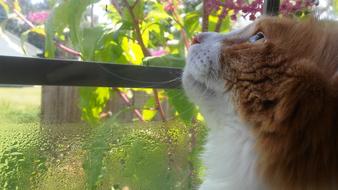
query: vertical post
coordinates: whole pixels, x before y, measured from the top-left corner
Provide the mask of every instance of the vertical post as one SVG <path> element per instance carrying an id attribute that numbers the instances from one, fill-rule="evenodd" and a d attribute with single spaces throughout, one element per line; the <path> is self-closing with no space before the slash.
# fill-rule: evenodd
<path id="1" fill-rule="evenodd" d="M 266 15 L 270 16 L 274 16 L 278 15 L 279 10 L 280 0 L 266 0 L 264 1 L 263 10 L 263 14 Z"/>

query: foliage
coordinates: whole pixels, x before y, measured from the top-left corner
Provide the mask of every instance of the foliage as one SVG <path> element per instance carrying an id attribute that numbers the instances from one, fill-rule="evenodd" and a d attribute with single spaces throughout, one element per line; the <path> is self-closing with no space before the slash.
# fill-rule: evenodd
<path id="1" fill-rule="evenodd" d="M 8 16 L 7 17 L 8 13 L 8 5 L 2 0 L 0 0 L 0 23 L 5 20 L 6 20 Z"/>
<path id="2" fill-rule="evenodd" d="M 206 10 L 205 8 L 207 14 L 217 14 L 219 18 L 223 18 L 229 15 L 232 20 L 236 20 L 239 13 L 242 12 L 242 16 L 245 17 L 249 16 L 249 20 L 255 20 L 257 15 L 263 11 L 263 5 L 264 1 L 262 0 L 245 1 L 243 0 L 236 1 L 228 0 L 209 0 L 206 4 Z M 289 15 L 295 13 L 306 11 L 317 3 L 315 1 L 305 0 L 306 1 L 298 0 L 282 0 L 280 7 L 280 13 L 284 15 Z"/>
<path id="3" fill-rule="evenodd" d="M 70 39 L 73 45 L 77 48 L 81 48 L 80 40 L 83 36 L 82 37 L 82 32 L 80 28 L 80 24 L 84 12 L 89 5 L 98 1 L 99 0 L 72 0 L 68 1 L 63 1 L 56 7 L 48 20 L 46 24 L 46 45 L 45 56 L 50 58 L 54 57 L 55 49 L 54 36 L 55 34 L 62 35 L 65 28 L 69 28 L 70 34 Z"/>
<path id="4" fill-rule="evenodd" d="M 41 131 L 38 122 L 38 113 L 34 118 L 30 117 L 24 120 L 17 121 L 12 117 L 5 123 L 1 120 L 0 135 L 0 185 L 1 189 L 78 189 L 109 189 L 128 186 L 132 189 L 173 189 L 181 190 L 192 189 L 201 183 L 201 173 L 202 169 L 199 158 L 206 132 L 206 128 L 201 125 L 186 125 L 177 121 L 141 124 L 143 123 L 119 124 L 114 118 L 106 121 L 98 128 L 89 128 L 80 123 L 74 124 L 53 125 L 43 126 L 46 130 Z M 35 112 L 31 106 L 26 109 L 16 112 L 22 115 L 26 112 Z M 192 129 L 195 131 L 197 142 L 191 145 Z"/>
<path id="5" fill-rule="evenodd" d="M 46 171 L 45 158 L 39 154 L 38 145 L 39 147 L 39 137 L 33 137 L 34 133 L 30 133 L 26 134 L 17 134 L 20 140 L 17 142 L 15 142 L 10 146 L 3 150 L 0 155 L 0 175 L 2 176 L 0 179 L 0 187 L 3 187 L 3 189 L 28 189 L 34 187 L 37 183 L 40 176 Z M 34 142 L 25 142 L 25 137 L 31 137 L 28 139 Z"/>
<path id="6" fill-rule="evenodd" d="M 79 3 L 75 0 L 70 0 L 68 1 L 62 1 L 59 5 L 55 7 L 46 25 L 46 50 L 45 55 L 53 58 L 55 50 L 55 39 L 64 43 L 69 44 L 75 49 L 79 51 L 83 60 L 89 60 L 119 63 L 143 64 L 150 66 L 165 66 L 182 68 L 184 64 L 185 49 L 183 36 L 186 35 L 183 27 L 187 28 L 189 33 L 187 37 L 190 37 L 200 29 L 198 26 L 198 19 L 202 13 L 196 12 L 186 19 L 181 18 L 178 20 L 169 13 L 165 11 L 164 7 L 160 1 L 116 1 L 116 3 L 107 7 L 107 14 L 111 20 L 110 24 L 100 24 L 92 27 L 82 23 L 90 22 L 83 17 L 88 6 L 97 1 L 89 1 L 81 2 L 81 6 L 75 8 L 71 6 Z M 81 102 L 80 106 L 83 111 L 83 119 L 92 123 L 98 121 L 100 113 L 96 110 L 102 110 L 108 99 L 101 101 L 100 97 L 108 97 L 108 90 L 102 90 L 99 94 L 97 89 L 93 88 L 90 90 L 81 90 Z M 183 112 L 182 108 L 185 107 L 191 110 L 195 110 L 182 92 L 176 93 L 167 93 L 169 99 L 179 116 Z M 157 111 L 156 106 L 158 101 L 165 101 L 168 97 L 162 96 L 158 96 L 159 100 L 153 101 L 149 101 L 145 104 L 143 113 L 151 113 L 146 111 L 150 107 L 154 107 L 151 116 L 144 114 L 146 121 L 152 118 Z M 160 47 L 172 55 L 165 55 L 161 57 L 149 57 L 151 54 L 151 49 L 159 49 Z M 187 111 L 190 115 L 185 114 L 181 117 L 188 121 L 187 117 L 195 117 L 198 111 Z M 180 39 L 178 44 L 168 44 L 166 41 Z M 100 104 L 92 103 L 86 104 L 85 102 L 101 102 Z M 69 34 L 62 32 L 66 29 L 69 29 Z M 172 28 L 173 31 L 168 32 L 166 28 Z M 183 21 L 185 26 L 181 25 L 179 20 Z M 150 91 L 145 89 L 143 90 L 148 93 Z M 182 16 L 186 13 L 182 12 Z M 150 95 L 150 100 L 153 99 Z"/>
<path id="7" fill-rule="evenodd" d="M 148 126 L 143 126 L 139 123 L 132 123 L 135 127 L 119 124 L 115 118 L 99 123 L 100 115 L 109 99 L 115 95 L 111 88 L 84 88 L 80 89 L 81 99 L 79 103 L 82 110 L 82 118 L 91 124 L 95 124 L 100 127 L 87 129 L 81 124 L 64 127 L 73 130 L 73 136 L 69 137 L 66 129 L 59 127 L 46 126 L 50 131 L 38 131 L 38 109 L 28 113 L 7 112 L 4 118 L 13 119 L 12 113 L 22 123 L 17 126 L 19 132 L 10 137 L 16 136 L 17 140 L 7 142 L 6 146 L 1 147 L 0 160 L 0 187 L 6 189 L 44 189 L 57 181 L 73 184 L 80 189 L 120 189 L 126 186 L 132 189 L 194 189 L 201 181 L 200 177 L 203 172 L 199 157 L 206 134 L 206 129 L 198 123 L 198 113 L 197 109 L 184 94 L 183 90 L 161 90 L 153 96 L 149 96 L 153 91 L 146 89 L 137 89 L 146 92 L 150 98 L 145 102 L 142 114 L 144 120 L 152 120 L 158 111 L 158 102 L 168 101 L 175 112 L 183 122 L 173 121 L 162 123 L 148 123 Z M 67 0 L 59 1 L 49 0 L 54 7 L 44 28 L 38 27 L 31 29 L 21 36 L 28 39 L 28 34 L 33 32 L 45 37 L 45 56 L 50 58 L 55 57 L 56 44 L 64 44 L 78 51 L 82 60 L 103 61 L 113 63 L 183 68 L 190 38 L 198 32 L 203 31 L 226 31 L 230 28 L 232 20 L 237 17 L 240 10 L 247 13 L 252 20 L 261 7 L 262 1 L 256 0 L 249 4 L 242 1 L 204 1 L 210 3 L 203 5 L 200 1 L 188 2 L 179 1 L 112 0 L 113 4 L 106 7 L 106 14 L 110 20 L 109 24 L 95 23 L 87 17 L 90 6 L 99 0 Z M 120 89 L 131 98 L 136 89 Z M 30 132 L 24 131 L 31 121 L 34 126 Z M 14 1 L 14 9 L 20 11 L 18 1 Z M 159 56 L 152 53 L 160 49 L 164 55 Z M 7 141 L 6 132 L 1 131 L 0 135 Z M 61 136 L 53 136 L 62 129 Z M 293 7 L 287 4 L 285 10 Z M 298 8 L 302 8 L 302 4 L 297 3 Z M 35 180 L 45 178 L 45 182 Z M 68 175 L 55 175 L 62 172 Z M 84 130 L 90 130 L 89 136 Z M 74 174 L 70 172 L 75 170 Z"/>
<path id="8" fill-rule="evenodd" d="M 89 189 L 95 189 L 99 186 L 102 181 L 103 177 L 103 173 L 105 172 L 104 159 L 109 150 L 109 146 L 108 142 L 112 139 L 112 129 L 106 124 L 103 125 L 103 126 L 98 129 L 93 133 L 92 137 L 87 146 L 87 153 L 84 161 L 83 166 L 86 176 L 86 188 Z"/>
<path id="9" fill-rule="evenodd" d="M 80 100 L 80 105 L 82 109 L 83 115 L 82 113 L 82 118 L 83 120 L 91 122 L 93 124 L 95 124 L 99 119 L 100 114 L 103 110 L 103 108 L 107 101 L 109 100 L 110 96 L 110 89 L 101 87 L 97 88 L 92 88 L 88 87 L 86 88 L 82 88 L 81 87 L 80 92 L 82 96 Z"/>
<path id="10" fill-rule="evenodd" d="M 55 57 L 55 42 L 61 42 L 70 46 L 81 53 L 82 60 L 102 61 L 113 63 L 128 64 L 142 64 L 148 66 L 163 66 L 183 68 L 185 63 L 184 59 L 189 43 L 189 39 L 199 31 L 228 31 L 231 25 L 231 19 L 235 20 L 241 11 L 243 17 L 249 16 L 251 20 L 255 19 L 256 15 L 262 11 L 263 0 L 247 1 L 222 1 L 212 0 L 200 2 L 195 2 L 192 6 L 188 3 L 174 0 L 165 1 L 125 0 L 111 0 L 112 4 L 105 7 L 110 20 L 109 24 L 95 23 L 83 16 L 90 14 L 87 9 L 99 0 L 87 0 L 83 1 L 77 0 L 62 1 L 54 8 L 46 25 L 46 46 L 45 57 Z M 173 106 L 177 114 L 187 123 L 197 116 L 196 108 L 188 100 L 181 90 L 165 91 L 166 96 L 158 96 L 158 91 L 154 91 L 155 97 L 149 96 L 149 101 L 144 105 L 143 120 L 151 120 L 161 108 L 160 103 L 169 99 L 169 103 Z M 109 97 L 109 90 L 100 90 L 93 88 L 89 90 L 81 90 L 81 105 L 83 112 L 82 118 L 91 123 L 98 122 L 100 114 L 108 100 L 100 97 Z M 299 11 L 307 8 L 313 4 L 307 2 L 294 4 L 289 1 L 282 1 L 282 12 Z M 166 55 L 152 57 L 152 52 L 161 49 Z M 133 95 L 133 90 L 129 89 L 127 93 Z M 150 107 L 154 108 L 151 112 L 147 111 Z M 101 102 L 87 104 L 83 102 Z M 184 7 L 182 10 L 177 7 Z M 148 94 L 149 90 L 144 89 Z"/>
<path id="11" fill-rule="evenodd" d="M 40 92 L 38 88 L 24 88 L 20 89 L 10 88 L 2 88 L 0 91 L 1 92 L 0 101 L 0 174 L 0 188 L 5 190 L 18 189 L 32 189 L 46 170 L 46 160 L 44 156 L 40 154 L 41 140 L 42 140 L 38 134 L 39 132 L 38 122 L 39 110 L 38 104 L 39 100 L 38 94 Z M 25 101 L 22 100 L 22 94 L 25 94 Z"/>
<path id="12" fill-rule="evenodd" d="M 147 124 L 147 127 L 140 124 L 135 128 L 130 128 L 130 126 L 118 124 L 114 119 L 106 123 L 101 127 L 94 129 L 96 131 L 85 146 L 87 151 L 85 158 L 84 165 L 86 176 L 87 189 L 121 189 L 124 187 L 137 190 L 150 189 L 176 189 L 174 190 L 192 189 L 200 183 L 200 177 L 201 166 L 198 159 L 206 132 L 205 128 L 199 125 L 195 126 L 197 137 L 199 140 L 191 149 L 187 148 L 193 146 L 190 144 L 191 132 L 191 128 L 179 122 L 159 123 Z"/>

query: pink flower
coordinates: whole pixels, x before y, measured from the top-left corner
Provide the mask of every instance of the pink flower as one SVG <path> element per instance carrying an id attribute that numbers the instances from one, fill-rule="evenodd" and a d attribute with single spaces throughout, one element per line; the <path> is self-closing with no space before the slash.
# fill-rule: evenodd
<path id="1" fill-rule="evenodd" d="M 257 17 L 253 14 L 252 13 L 249 17 L 250 20 L 255 20 L 256 18 Z"/>
<path id="2" fill-rule="evenodd" d="M 40 11 L 38 12 L 32 12 L 28 14 L 27 19 L 33 23 L 36 24 L 43 24 L 47 19 L 49 15 L 49 12 L 47 11 Z"/>
<path id="3" fill-rule="evenodd" d="M 172 3 L 168 3 L 164 8 L 165 11 L 169 12 L 173 12 L 175 7 L 174 6 Z"/>
<path id="4" fill-rule="evenodd" d="M 246 17 L 249 15 L 249 20 L 255 20 L 257 13 L 262 13 L 263 7 L 263 0 L 254 0 L 249 3 L 244 0 L 209 0 L 205 5 L 207 9 L 207 13 L 210 14 L 213 12 L 218 12 L 221 8 L 222 12 L 217 15 L 221 18 L 226 17 L 229 12 L 232 11 L 235 13 L 229 16 L 233 20 L 237 20 L 237 13 L 243 13 L 242 17 Z M 283 0 L 280 6 L 280 13 L 285 15 L 308 9 L 315 5 L 318 0 Z"/>
<path id="5" fill-rule="evenodd" d="M 160 50 L 156 50 L 150 51 L 151 56 L 160 57 L 158 56 L 166 55 L 168 52 L 162 49 L 158 49 Z"/>

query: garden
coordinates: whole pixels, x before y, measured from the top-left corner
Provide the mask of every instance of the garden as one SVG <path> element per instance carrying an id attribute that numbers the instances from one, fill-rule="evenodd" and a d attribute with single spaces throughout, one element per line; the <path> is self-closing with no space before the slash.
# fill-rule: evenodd
<path id="1" fill-rule="evenodd" d="M 196 189 L 203 179 L 204 169 L 200 157 L 208 130 L 197 107 L 188 100 L 180 86 L 165 89 L 151 88 L 121 88 L 117 86 L 103 87 L 1 85 L 0 93 L 0 189 L 101 189 L 124 190 L 148 190 L 167 189 L 179 190 Z M 185 64 L 185 58 L 193 36 L 200 32 L 226 32 L 249 23 L 264 13 L 264 0 L 189 0 L 185 1 L 175 0 L 0 0 L 0 21 L 3 34 L 10 33 L 20 40 L 21 51 L 28 56 L 39 57 L 45 59 L 59 59 L 83 61 L 97 63 L 172 68 L 182 69 Z M 284 16 L 304 17 L 316 8 L 320 14 L 333 14 L 337 8 L 335 2 L 326 2 L 324 6 L 320 6 L 317 1 L 305 0 L 284 0 L 280 2 L 279 13 Z M 29 54 L 27 43 L 42 51 L 35 55 Z"/>

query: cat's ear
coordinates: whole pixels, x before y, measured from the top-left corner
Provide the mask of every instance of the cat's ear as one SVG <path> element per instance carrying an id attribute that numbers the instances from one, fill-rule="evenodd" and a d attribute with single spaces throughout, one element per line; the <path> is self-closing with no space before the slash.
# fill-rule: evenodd
<path id="1" fill-rule="evenodd" d="M 332 95 L 334 90 L 332 82 L 329 78 L 327 73 L 318 67 L 316 64 L 309 60 L 302 60 L 289 67 L 286 72 L 287 77 L 278 88 L 278 102 L 274 111 L 274 120 L 275 124 L 290 125 L 288 126 L 297 125 L 307 126 L 310 122 L 315 123 L 321 119 L 320 117 L 332 106 L 329 104 L 335 104 L 335 99 Z"/>

